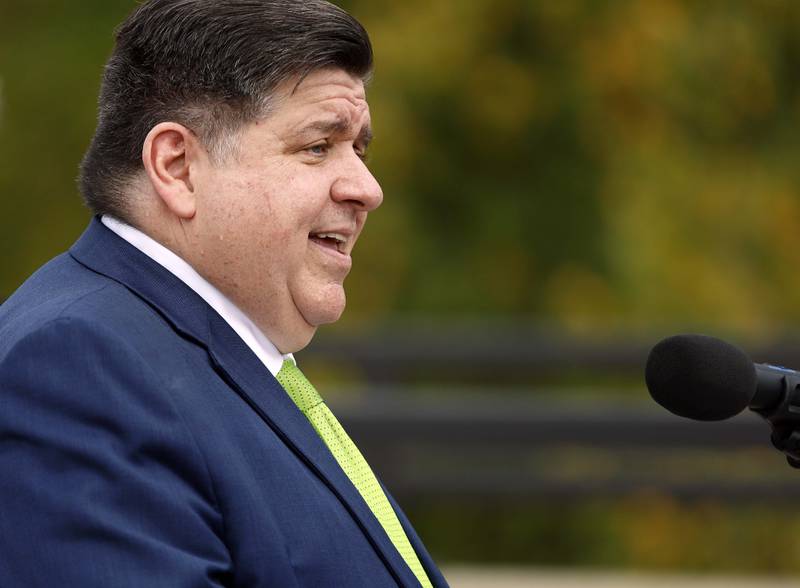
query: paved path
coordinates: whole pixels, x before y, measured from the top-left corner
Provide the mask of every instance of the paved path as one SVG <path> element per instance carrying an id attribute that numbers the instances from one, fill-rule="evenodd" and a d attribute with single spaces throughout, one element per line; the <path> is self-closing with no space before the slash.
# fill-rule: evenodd
<path id="1" fill-rule="evenodd" d="M 452 588 L 645 588 L 797 588 L 800 584 L 800 578 L 768 578 L 733 576 L 699 576 L 659 575 L 601 572 L 578 572 L 541 570 L 476 568 L 451 566 L 445 569 L 445 574 Z"/>

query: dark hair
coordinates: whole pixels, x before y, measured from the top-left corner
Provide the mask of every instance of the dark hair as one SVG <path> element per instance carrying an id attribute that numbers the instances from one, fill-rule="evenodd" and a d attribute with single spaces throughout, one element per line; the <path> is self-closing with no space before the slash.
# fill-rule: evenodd
<path id="1" fill-rule="evenodd" d="M 345 11 L 323 0 L 150 0 L 135 10 L 117 30 L 115 49 L 106 66 L 99 100 L 98 127 L 81 165 L 79 184 L 86 203 L 96 214 L 108 214 L 132 223 L 130 205 L 125 196 L 130 180 L 142 169 L 141 150 L 148 132 L 160 122 L 175 121 L 194 131 L 212 155 L 222 156 L 225 140 L 248 123 L 267 115 L 271 93 L 282 83 L 331 66 L 366 80 L 372 70 L 372 49 L 366 30 Z"/>

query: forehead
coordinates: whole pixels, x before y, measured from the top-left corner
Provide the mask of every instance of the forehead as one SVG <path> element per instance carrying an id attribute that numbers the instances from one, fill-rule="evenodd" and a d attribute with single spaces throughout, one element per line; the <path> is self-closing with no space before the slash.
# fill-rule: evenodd
<path id="1" fill-rule="evenodd" d="M 338 119 L 341 125 L 358 132 L 369 125 L 369 110 L 363 81 L 341 70 L 323 70 L 313 72 L 301 80 L 290 80 L 277 89 L 276 94 L 278 99 L 274 109 L 269 117 L 286 130 L 312 122 L 317 117 Z"/>

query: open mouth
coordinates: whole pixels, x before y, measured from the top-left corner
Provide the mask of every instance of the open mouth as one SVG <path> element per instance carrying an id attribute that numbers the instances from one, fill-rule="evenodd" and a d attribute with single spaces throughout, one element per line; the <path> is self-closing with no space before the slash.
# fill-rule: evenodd
<path id="1" fill-rule="evenodd" d="M 321 246 L 338 252 L 343 254 L 346 253 L 347 238 L 342 235 L 335 233 L 310 233 L 309 239 Z"/>

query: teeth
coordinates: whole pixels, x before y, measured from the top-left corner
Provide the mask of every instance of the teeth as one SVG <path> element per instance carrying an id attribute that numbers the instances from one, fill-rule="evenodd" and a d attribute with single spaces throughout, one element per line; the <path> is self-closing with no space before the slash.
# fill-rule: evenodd
<path id="1" fill-rule="evenodd" d="M 309 236 L 320 239 L 329 239 L 335 241 L 335 248 L 341 253 L 347 253 L 347 243 L 348 239 L 345 235 L 337 233 L 326 233 L 313 233 Z"/>
<path id="2" fill-rule="evenodd" d="M 314 236 L 321 238 L 329 238 L 335 240 L 340 244 L 346 242 L 346 238 L 341 235 L 333 233 L 319 233 Z"/>

